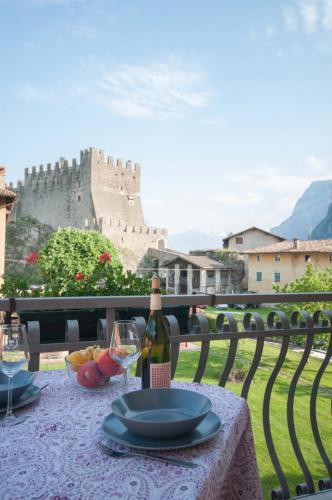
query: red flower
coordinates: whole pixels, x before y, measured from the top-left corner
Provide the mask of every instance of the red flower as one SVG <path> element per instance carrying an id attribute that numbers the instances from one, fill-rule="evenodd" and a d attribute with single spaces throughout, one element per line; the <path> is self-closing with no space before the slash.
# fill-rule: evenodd
<path id="1" fill-rule="evenodd" d="M 98 260 L 98 264 L 99 263 L 109 262 L 111 259 L 111 255 L 106 251 L 105 251 L 99 256 Z"/>
<path id="2" fill-rule="evenodd" d="M 32 252 L 31 254 L 26 257 L 26 263 L 30 264 L 34 264 L 38 262 L 39 256 L 40 255 L 36 252 Z"/>
<path id="3" fill-rule="evenodd" d="M 75 276 L 75 279 L 78 281 L 80 281 L 84 279 L 84 275 L 83 272 L 77 272 Z"/>

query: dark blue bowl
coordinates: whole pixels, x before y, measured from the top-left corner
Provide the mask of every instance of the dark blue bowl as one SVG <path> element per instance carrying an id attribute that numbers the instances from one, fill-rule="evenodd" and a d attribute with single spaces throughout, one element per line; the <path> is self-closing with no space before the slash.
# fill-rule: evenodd
<path id="1" fill-rule="evenodd" d="M 211 410 L 211 401 L 205 396 L 197 392 L 180 389 L 172 388 L 170 389 L 145 389 L 127 393 L 112 403 L 112 409 L 114 414 L 118 417 L 128 430 L 142 436 L 157 438 L 167 438 L 179 436 L 193 432 L 194 430 Z"/>

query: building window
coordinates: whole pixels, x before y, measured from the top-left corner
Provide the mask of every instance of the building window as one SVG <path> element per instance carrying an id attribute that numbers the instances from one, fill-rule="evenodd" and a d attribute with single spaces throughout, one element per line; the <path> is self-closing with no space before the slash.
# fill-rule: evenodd
<path id="1" fill-rule="evenodd" d="M 198 270 L 194 270 L 193 272 L 192 285 L 194 289 L 199 289 L 200 285 L 200 271 Z"/>
<path id="2" fill-rule="evenodd" d="M 274 275 L 274 282 L 276 283 L 280 283 L 281 276 L 279 272 L 275 272 Z"/>
<path id="3" fill-rule="evenodd" d="M 329 256 L 329 261 L 332 262 L 332 255 Z"/>
<path id="4" fill-rule="evenodd" d="M 235 241 L 237 245 L 238 244 L 243 244 L 243 237 L 236 237 Z"/>
<path id="5" fill-rule="evenodd" d="M 260 255 L 256 255 L 256 261 L 259 262 L 260 260 Z"/>
<path id="6" fill-rule="evenodd" d="M 211 279 L 215 278 L 213 277 L 215 276 L 214 271 L 207 271 L 207 278 Z"/>
<path id="7" fill-rule="evenodd" d="M 262 272 L 256 272 L 256 280 L 257 282 L 261 282 L 262 280 Z"/>
<path id="8" fill-rule="evenodd" d="M 276 262 L 280 262 L 281 260 L 281 256 L 279 255 L 275 255 L 275 260 Z"/>
<path id="9" fill-rule="evenodd" d="M 311 256 L 309 255 L 305 255 L 305 262 L 310 262 L 311 258 Z"/>
<path id="10" fill-rule="evenodd" d="M 80 202 L 81 202 L 81 195 L 78 195 L 77 197 L 77 201 Z"/>
<path id="11" fill-rule="evenodd" d="M 168 280 L 168 286 L 173 288 L 175 283 L 175 272 L 172 270 L 169 271 Z"/>

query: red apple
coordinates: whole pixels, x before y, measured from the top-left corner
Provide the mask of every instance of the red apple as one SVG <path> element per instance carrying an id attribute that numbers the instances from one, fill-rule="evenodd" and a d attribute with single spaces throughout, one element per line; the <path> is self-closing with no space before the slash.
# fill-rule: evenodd
<path id="1" fill-rule="evenodd" d="M 110 354 L 110 349 L 107 349 L 100 357 L 98 361 L 98 367 L 99 369 L 105 376 L 110 377 L 123 373 L 123 370 L 121 366 L 114 360 L 113 359 Z"/>
<path id="2" fill-rule="evenodd" d="M 94 361 L 88 361 L 82 365 L 79 369 L 77 373 L 77 380 L 79 384 L 86 387 L 90 387 L 95 388 L 101 385 L 103 379 L 103 375 L 99 369 L 97 363 Z"/>

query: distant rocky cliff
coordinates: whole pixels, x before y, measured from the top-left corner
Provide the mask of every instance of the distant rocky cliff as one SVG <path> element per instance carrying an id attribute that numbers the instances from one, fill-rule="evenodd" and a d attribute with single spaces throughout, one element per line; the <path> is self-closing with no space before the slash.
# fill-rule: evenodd
<path id="1" fill-rule="evenodd" d="M 303 239 L 308 239 L 316 227 L 323 219 L 326 215 L 330 204 L 332 201 L 332 180 L 325 180 L 323 181 L 315 181 L 310 185 L 297 202 L 293 211 L 292 215 L 278 226 L 271 229 L 271 231 L 288 239 L 296 238 Z"/>
<path id="2" fill-rule="evenodd" d="M 323 218 L 323 220 L 319 223 L 311 234 L 310 233 L 309 239 L 328 239 L 332 238 L 332 202 L 329 206 L 327 215 Z"/>

